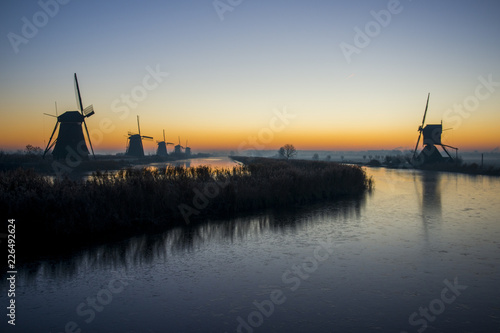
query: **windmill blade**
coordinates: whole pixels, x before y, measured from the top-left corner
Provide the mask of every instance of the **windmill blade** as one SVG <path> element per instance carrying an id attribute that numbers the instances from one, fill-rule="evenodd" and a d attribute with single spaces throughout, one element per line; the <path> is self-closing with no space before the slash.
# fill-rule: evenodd
<path id="1" fill-rule="evenodd" d="M 93 105 L 91 105 L 87 107 L 83 110 L 83 113 L 85 117 L 89 117 L 93 115 L 94 114 L 95 114 L 93 107 Z"/>
<path id="2" fill-rule="evenodd" d="M 55 100 L 55 108 L 56 116 L 58 116 L 57 103 Z"/>
<path id="3" fill-rule="evenodd" d="M 163 128 L 163 138 L 164 140 L 162 141 L 166 141 L 165 138 L 165 131 Z"/>
<path id="4" fill-rule="evenodd" d="M 153 137 L 147 136 L 140 136 L 144 139 L 148 139 L 153 140 Z"/>
<path id="5" fill-rule="evenodd" d="M 140 135 L 140 129 L 139 116 L 137 115 L 138 130 L 138 134 Z"/>
<path id="6" fill-rule="evenodd" d="M 168 142 L 165 144 L 170 145 L 174 145 L 174 143 Z"/>
<path id="7" fill-rule="evenodd" d="M 80 92 L 79 87 L 78 81 L 77 78 L 77 74 L 75 73 L 74 72 L 75 84 L 77 99 L 77 103 L 80 109 L 80 111 L 84 116 L 83 111 L 83 106 Z"/>
<path id="8" fill-rule="evenodd" d="M 419 144 L 420 138 L 421 140 L 422 131 L 420 131 L 418 139 L 414 150 L 413 157 L 414 159 L 416 156 L 416 152 Z"/>
<path id="9" fill-rule="evenodd" d="M 428 96 L 426 106 L 424 113 L 422 124 L 418 129 L 419 133 L 419 136 L 414 150 L 413 157 L 414 159 L 416 156 L 416 152 L 418 148 L 419 143 L 421 138 L 422 133 L 425 122 L 426 116 L 428 109 L 429 101 L 430 97 L 430 93 L 428 93 Z"/>
<path id="10" fill-rule="evenodd" d="M 430 97 L 430 93 L 429 92 L 428 97 L 425 110 L 422 122 L 421 128 L 423 128 L 425 122 L 426 116 L 428 109 L 429 101 Z"/>
<path id="11" fill-rule="evenodd" d="M 87 126 L 85 120 L 85 118 L 83 121 L 84 125 L 87 135 L 89 142 L 90 147 L 92 152 L 92 154 L 95 160 L 95 156 L 93 148 L 90 137 Z"/>
<path id="12" fill-rule="evenodd" d="M 51 145 L 50 145 L 49 150 L 50 152 L 50 148 L 51 150 L 53 146 L 54 147 L 57 142 L 57 138 L 56 141 L 55 139 Z"/>
<path id="13" fill-rule="evenodd" d="M 47 113 L 42 113 L 45 115 L 57 118 L 58 117 Z"/>
<path id="14" fill-rule="evenodd" d="M 51 148 L 50 144 L 55 133 L 57 129 L 59 122 L 56 122 L 56 124 L 53 131 L 51 135 L 48 143 L 43 155 L 43 159 L 44 158 L 46 154 L 50 149 Z"/>

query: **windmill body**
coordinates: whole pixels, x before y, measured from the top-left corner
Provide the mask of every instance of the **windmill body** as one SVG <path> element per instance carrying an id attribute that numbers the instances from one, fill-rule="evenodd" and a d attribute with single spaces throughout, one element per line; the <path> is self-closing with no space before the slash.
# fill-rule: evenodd
<path id="1" fill-rule="evenodd" d="M 191 149 L 188 145 L 188 141 L 186 141 L 185 151 L 185 155 L 188 156 L 192 155 L 191 154 Z"/>
<path id="2" fill-rule="evenodd" d="M 79 111 L 68 111 L 57 117 L 59 125 L 59 131 L 55 146 L 52 154 L 55 159 L 64 159 L 71 152 L 76 152 L 81 157 L 88 160 L 89 151 L 86 145 L 84 135 L 82 129 L 82 125 L 84 118 Z"/>
<path id="3" fill-rule="evenodd" d="M 141 136 L 138 134 L 133 134 L 129 136 L 128 140 L 129 140 L 127 149 L 126 154 L 126 155 L 136 157 L 143 157 L 144 155 L 144 150 Z"/>
<path id="4" fill-rule="evenodd" d="M 429 103 L 430 94 L 429 93 L 422 123 L 418 130 L 419 131 L 419 135 L 413 155 L 414 164 L 421 165 L 454 161 L 453 157 L 449 153 L 446 149 L 446 147 L 457 150 L 458 152 L 458 148 L 446 145 L 442 143 L 441 138 L 443 130 L 442 128 L 442 124 L 429 124 L 424 126 Z M 422 135 L 423 137 L 423 144 L 424 146 L 421 152 L 417 156 L 417 151 Z M 444 157 L 437 148 L 437 146 L 441 146 L 443 150 L 447 155 L 449 157 Z"/>
<path id="5" fill-rule="evenodd" d="M 429 124 L 424 127 L 422 131 L 423 137 L 423 142 L 424 146 L 427 145 L 442 145 L 441 141 L 442 129 L 442 125 L 440 124 Z"/>
<path id="6" fill-rule="evenodd" d="M 126 151 L 126 155 L 128 156 L 135 157 L 144 157 L 143 139 L 150 139 L 152 140 L 154 138 L 147 136 L 142 136 L 140 132 L 139 116 L 137 116 L 138 128 L 139 133 L 137 134 L 132 133 L 128 132 L 128 143 Z"/>
<path id="7" fill-rule="evenodd" d="M 84 109 L 81 98 L 77 77 L 75 72 L 74 76 L 77 100 L 81 111 L 67 111 L 57 117 L 57 121 L 44 153 L 44 157 L 49 150 L 54 147 L 52 154 L 55 159 L 76 159 L 74 158 L 88 159 L 89 155 L 89 151 L 87 147 L 83 131 L 83 127 L 85 128 L 91 149 L 94 155 L 87 126 L 84 119 L 91 116 L 95 113 L 92 105 Z M 59 126 L 59 131 L 56 139 L 52 141 L 56 132 Z"/>
<path id="8" fill-rule="evenodd" d="M 164 141 L 160 141 L 162 142 L 158 142 L 157 152 L 156 155 L 161 156 L 166 156 L 168 155 L 167 151 L 166 142 Z"/>
<path id="9" fill-rule="evenodd" d="M 182 153 L 182 149 L 184 149 L 183 145 L 182 147 L 180 141 L 180 136 L 179 138 L 179 144 L 174 147 L 174 154 L 177 155 L 181 155 Z"/>
<path id="10" fill-rule="evenodd" d="M 166 143 L 165 134 L 165 130 L 163 130 L 163 141 L 157 141 L 158 146 L 157 149 L 156 155 L 159 156 L 164 156 L 162 157 L 168 156 L 167 147 L 167 145 L 173 145 L 173 143 L 167 142 Z"/>
<path id="11" fill-rule="evenodd" d="M 180 149 L 184 148 L 179 144 L 180 145 L 176 145 L 174 148 L 174 154 L 178 155 L 182 154 L 182 150 Z"/>

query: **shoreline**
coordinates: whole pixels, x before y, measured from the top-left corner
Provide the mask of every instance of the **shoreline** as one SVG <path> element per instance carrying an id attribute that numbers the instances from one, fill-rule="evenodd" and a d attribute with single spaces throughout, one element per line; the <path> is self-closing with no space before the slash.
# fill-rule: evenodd
<path id="1" fill-rule="evenodd" d="M 347 161 L 343 162 L 339 162 L 340 164 L 355 165 L 362 167 L 384 168 L 388 169 L 401 170 L 432 171 L 437 172 L 443 172 L 456 173 L 474 176 L 491 176 L 496 177 L 500 176 L 500 169 L 493 166 L 482 167 L 475 163 L 456 165 L 447 163 L 430 165 L 419 167 L 415 167 L 409 164 L 398 164 L 392 165 L 380 162 L 376 160 L 365 163 L 363 162 L 351 162 Z"/>
<path id="2" fill-rule="evenodd" d="M 204 158 L 212 156 L 208 154 L 197 154 L 189 156 L 179 155 L 158 156 L 154 155 L 141 157 L 131 157 L 120 155 L 98 155 L 94 158 L 72 162 L 54 160 L 51 156 L 45 159 L 40 155 L 36 154 L 7 154 L 0 151 L 0 171 L 11 171 L 19 168 L 26 169 L 32 169 L 36 172 L 44 175 L 53 176 L 72 176 L 90 172 L 118 170 L 138 165 L 165 162 L 165 163 L 179 161 L 187 158 L 191 159 Z"/>

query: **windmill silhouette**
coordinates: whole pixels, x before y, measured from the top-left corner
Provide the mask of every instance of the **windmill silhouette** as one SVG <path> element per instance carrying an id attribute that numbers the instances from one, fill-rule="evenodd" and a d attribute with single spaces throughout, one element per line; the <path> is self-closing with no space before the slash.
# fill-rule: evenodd
<path id="1" fill-rule="evenodd" d="M 140 129 L 139 116 L 137 116 L 138 132 L 138 134 L 132 133 L 133 132 L 128 132 L 128 143 L 126 151 L 126 155 L 128 156 L 139 157 L 144 157 L 144 150 L 142 140 L 143 139 L 153 140 L 153 137 L 147 136 L 142 136 L 141 133 Z"/>
<path id="2" fill-rule="evenodd" d="M 179 138 L 179 144 L 174 147 L 174 154 L 178 155 L 182 154 L 182 150 L 180 149 L 184 149 L 183 145 L 182 147 L 180 141 L 180 136 Z"/>
<path id="3" fill-rule="evenodd" d="M 86 144 L 82 126 L 83 123 L 92 153 L 95 159 L 95 156 L 85 119 L 95 114 L 92 104 L 85 109 L 84 110 L 76 73 L 74 75 L 76 95 L 79 111 L 67 111 L 58 116 L 48 115 L 58 118 L 48 143 L 44 152 L 43 157 L 54 147 L 52 154 L 55 159 L 65 159 L 69 157 L 79 157 L 84 159 L 88 159 L 89 151 Z M 59 126 L 59 131 L 56 139 L 52 141 L 55 133 Z M 56 115 L 57 113 L 57 104 L 56 106 Z"/>
<path id="4" fill-rule="evenodd" d="M 165 130 L 163 130 L 163 141 L 157 141 L 158 146 L 156 155 L 161 156 L 167 156 L 168 154 L 167 149 L 167 145 L 174 145 L 174 144 L 170 142 L 166 142 L 165 135 Z"/>
<path id="5" fill-rule="evenodd" d="M 424 127 L 429 104 L 430 94 L 429 92 L 421 126 L 418 127 L 419 136 L 414 150 L 412 159 L 413 163 L 418 165 L 435 163 L 449 161 L 455 161 L 446 149 L 447 147 L 455 150 L 457 155 L 458 148 L 443 144 L 441 141 L 441 136 L 443 131 L 442 124 L 429 124 Z M 417 155 L 417 150 L 422 136 L 423 134 L 423 143 L 424 147 L 421 152 Z M 441 146 L 444 152 L 448 155 L 449 159 L 444 158 L 439 151 L 436 146 Z"/>
<path id="6" fill-rule="evenodd" d="M 188 140 L 186 140 L 185 153 L 186 156 L 190 156 L 191 154 L 191 149 L 188 145 Z"/>

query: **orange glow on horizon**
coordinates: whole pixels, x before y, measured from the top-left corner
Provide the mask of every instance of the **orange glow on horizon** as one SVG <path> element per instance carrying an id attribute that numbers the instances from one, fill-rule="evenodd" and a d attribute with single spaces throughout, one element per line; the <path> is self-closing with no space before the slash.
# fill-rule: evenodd
<path id="1" fill-rule="evenodd" d="M 189 145 L 194 153 L 206 151 L 229 150 L 235 151 L 242 150 L 274 150 L 288 143 L 292 144 L 299 150 L 388 150 L 397 149 L 401 150 L 414 149 L 418 133 L 391 133 L 384 136 L 375 132 L 360 134 L 339 131 L 323 132 L 296 132 L 278 133 L 271 137 L 267 138 L 256 133 L 249 132 L 214 132 L 206 131 L 187 136 Z M 455 136 L 451 143 L 443 137 L 443 143 L 458 147 L 459 151 L 476 150 L 490 151 L 499 146 L 499 142 L 492 132 L 476 132 L 461 133 L 460 139 Z M 41 131 L 35 132 L 21 132 L 10 129 L 7 140 L 3 140 L 1 150 L 23 150 L 28 143 L 44 149 L 50 135 L 41 139 Z M 96 153 L 105 152 L 125 152 L 127 142 L 126 131 L 119 134 L 112 133 L 101 136 L 91 132 L 93 146 Z M 157 145 L 156 141 L 163 141 L 162 136 L 157 136 L 152 140 L 143 140 L 144 149 L 148 153 L 155 153 Z M 178 137 L 167 136 L 167 141 L 178 145 Z M 181 137 L 181 145 L 186 145 L 185 137 Z M 169 145 L 167 150 L 172 151 L 174 146 Z M 418 149 L 422 148 L 421 141 Z"/>
<path id="2" fill-rule="evenodd" d="M 413 150 L 418 136 L 417 127 L 405 124 L 397 127 L 391 126 L 382 127 L 365 123 L 356 127 L 340 123 L 303 122 L 297 121 L 279 131 L 272 132 L 265 122 L 261 128 L 254 124 L 238 127 L 230 127 L 226 124 L 214 123 L 177 126 L 165 126 L 167 142 L 178 144 L 179 136 L 183 147 L 187 141 L 194 153 L 222 150 L 233 151 L 253 149 L 260 150 L 275 150 L 287 143 L 293 144 L 298 150 L 409 150 Z M 31 117 L 27 114 L 20 116 L 7 116 L 3 121 L 1 150 L 24 150 L 27 143 L 44 149 L 55 125 L 55 118 L 39 115 Z M 95 153 L 125 152 L 127 141 L 127 131 L 137 132 L 137 125 L 135 117 L 130 117 L 123 121 L 115 119 L 106 123 L 106 118 L 99 115 L 88 119 L 87 123 L 91 136 Z M 476 123 L 468 122 L 456 129 L 444 132 L 442 142 L 448 145 L 458 147 L 460 151 L 476 150 L 491 151 L 500 145 L 496 121 L 487 123 L 481 122 Z M 163 141 L 163 127 L 145 117 L 141 119 L 141 134 L 154 137 L 154 140 L 143 142 L 146 153 L 154 154 L 157 146 L 156 141 Z M 172 151 L 174 147 L 169 145 L 167 150 Z M 419 149 L 423 148 L 420 142 Z"/>

